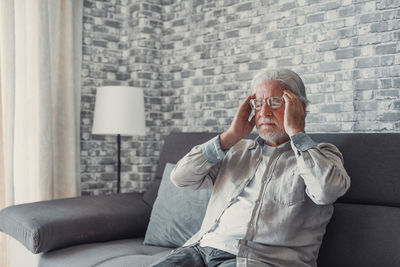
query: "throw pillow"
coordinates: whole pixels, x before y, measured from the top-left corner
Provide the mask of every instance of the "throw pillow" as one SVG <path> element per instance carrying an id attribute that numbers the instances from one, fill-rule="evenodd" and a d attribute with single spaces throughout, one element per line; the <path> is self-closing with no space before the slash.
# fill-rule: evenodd
<path id="1" fill-rule="evenodd" d="M 151 245 L 169 247 L 177 247 L 181 246 L 193 235 L 200 229 L 210 196 L 210 190 L 199 190 L 195 191 L 176 187 L 170 180 L 170 174 L 175 165 L 167 163 L 165 168 L 156 200 L 153 206 L 150 220 L 145 237 L 144 244 Z"/>
<path id="2" fill-rule="evenodd" d="M 156 199 L 159 188 L 160 187 L 161 179 L 156 179 L 151 185 L 148 189 L 143 195 L 143 201 L 151 207 L 153 207 L 154 203 Z"/>

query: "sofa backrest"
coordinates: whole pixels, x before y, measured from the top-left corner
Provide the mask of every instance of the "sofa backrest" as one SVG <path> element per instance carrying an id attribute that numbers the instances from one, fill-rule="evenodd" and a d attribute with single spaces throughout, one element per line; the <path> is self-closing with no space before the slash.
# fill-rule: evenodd
<path id="1" fill-rule="evenodd" d="M 365 267 L 374 266 L 400 266 L 400 134 L 388 133 L 353 133 L 349 134 L 315 134 L 311 137 L 316 140 L 335 144 L 343 154 L 346 169 L 351 179 L 351 186 L 348 192 L 336 202 L 334 214 L 327 228 L 319 255 L 318 266 L 326 267 L 349 266 L 361 266 Z"/>
<path id="2" fill-rule="evenodd" d="M 318 258 L 318 266 L 323 267 L 386 266 L 400 266 L 400 134 L 394 133 L 341 133 L 337 134 L 309 134 L 316 142 L 327 142 L 336 145 L 343 154 L 346 169 L 351 179 L 351 186 L 346 195 L 338 199 L 333 217 L 328 226 Z M 164 147 L 161 153 L 156 176 L 160 179 L 166 162 L 175 163 L 187 153 L 194 146 L 205 142 L 219 133 L 173 133 L 165 139 Z M 247 138 L 254 138 L 257 136 L 253 134 Z"/>

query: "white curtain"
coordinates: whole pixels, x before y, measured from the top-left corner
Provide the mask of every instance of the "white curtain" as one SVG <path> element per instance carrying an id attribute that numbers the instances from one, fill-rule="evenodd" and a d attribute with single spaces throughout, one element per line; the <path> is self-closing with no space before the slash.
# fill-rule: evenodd
<path id="1" fill-rule="evenodd" d="M 80 132 L 80 106 L 82 31 L 82 22 L 83 0 L 0 0 L 0 208 L 16 204 L 59 198 L 76 196 L 80 194 Z M 33 262 L 22 263 L 12 244 L 13 240 L 1 233 L 0 240 L 0 266 L 35 266 Z"/>

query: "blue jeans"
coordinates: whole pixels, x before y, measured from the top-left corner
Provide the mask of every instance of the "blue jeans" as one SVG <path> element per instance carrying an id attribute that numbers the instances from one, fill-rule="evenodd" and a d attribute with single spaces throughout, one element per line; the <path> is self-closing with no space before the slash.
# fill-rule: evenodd
<path id="1" fill-rule="evenodd" d="M 210 247 L 200 247 L 198 244 L 193 246 L 187 247 L 180 247 L 172 251 L 171 253 L 152 264 L 151 267 L 174 267 L 179 266 L 186 267 L 212 267 L 216 266 L 223 267 L 236 267 L 236 256 L 227 252 L 217 249 Z"/>

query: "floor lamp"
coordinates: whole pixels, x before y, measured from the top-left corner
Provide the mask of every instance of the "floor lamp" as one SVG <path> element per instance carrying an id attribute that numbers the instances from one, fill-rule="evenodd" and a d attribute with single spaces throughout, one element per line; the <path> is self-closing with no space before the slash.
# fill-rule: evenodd
<path id="1" fill-rule="evenodd" d="M 136 135 L 145 135 L 145 121 L 144 104 L 143 89 L 125 86 L 104 86 L 97 89 L 96 99 L 93 123 L 92 134 L 99 135 L 117 135 L 118 155 L 118 165 L 117 188 L 117 192 L 120 193 L 120 184 L 121 162 L 120 158 L 121 150 L 121 135 L 133 136 Z"/>

